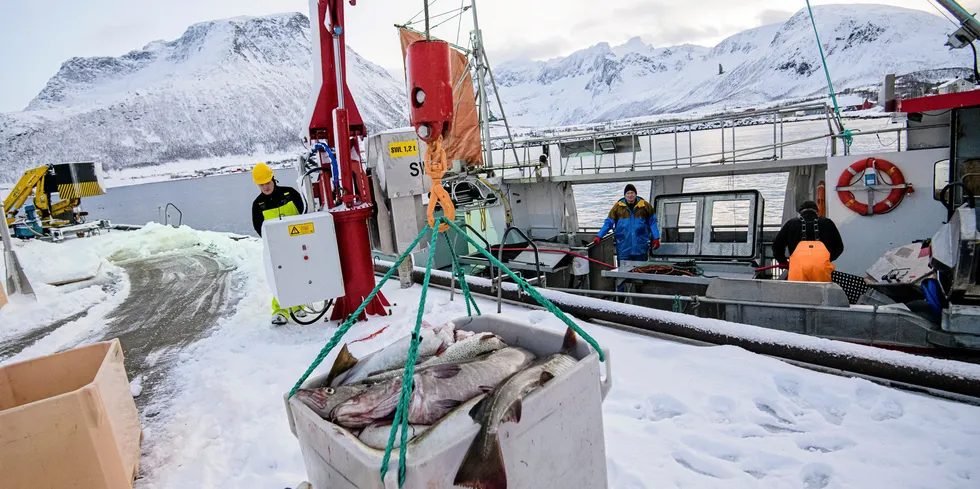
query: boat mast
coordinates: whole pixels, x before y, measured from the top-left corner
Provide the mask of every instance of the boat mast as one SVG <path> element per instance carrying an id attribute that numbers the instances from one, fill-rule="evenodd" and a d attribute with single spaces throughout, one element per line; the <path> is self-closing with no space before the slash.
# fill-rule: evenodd
<path id="1" fill-rule="evenodd" d="M 484 163 L 487 168 L 492 168 L 492 157 L 489 121 L 489 103 L 487 95 L 485 79 L 487 74 L 487 67 L 485 61 L 485 54 L 482 37 L 482 32 L 479 27 L 476 3 L 476 0 L 471 0 L 474 24 L 473 43 L 473 53 L 476 64 L 476 70 L 478 86 L 478 93 L 480 100 L 480 114 L 481 130 L 483 134 L 484 147 L 483 145 Z"/>

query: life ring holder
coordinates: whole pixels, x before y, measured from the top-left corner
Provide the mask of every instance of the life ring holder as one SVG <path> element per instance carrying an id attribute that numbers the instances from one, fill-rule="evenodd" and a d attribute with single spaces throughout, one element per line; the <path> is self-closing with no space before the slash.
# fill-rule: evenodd
<path id="1" fill-rule="evenodd" d="M 895 209 L 902 201 L 906 194 L 914 192 L 914 188 L 911 183 L 907 183 L 903 174 L 897 166 L 886 160 L 870 157 L 854 163 L 843 171 L 838 180 L 836 190 L 841 201 L 847 208 L 859 214 L 868 216 L 887 213 Z M 890 189 L 888 196 L 883 200 L 874 204 L 873 206 L 857 201 L 854 194 L 854 190 L 868 190 L 869 196 L 875 189 Z M 876 177 L 883 174 L 889 177 L 890 183 L 881 182 L 872 186 L 861 184 L 855 186 L 852 182 L 855 176 L 863 175 L 869 170 L 875 172 L 876 180 L 881 180 Z"/>

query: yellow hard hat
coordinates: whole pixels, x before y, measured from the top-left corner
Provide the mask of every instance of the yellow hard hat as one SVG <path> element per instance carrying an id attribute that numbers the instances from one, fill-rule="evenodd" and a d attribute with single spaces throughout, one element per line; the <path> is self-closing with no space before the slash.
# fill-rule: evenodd
<path id="1" fill-rule="evenodd" d="M 261 185 L 267 183 L 273 179 L 273 171 L 267 164 L 263 163 L 257 163 L 252 170 L 252 174 L 253 180 L 256 184 Z"/>

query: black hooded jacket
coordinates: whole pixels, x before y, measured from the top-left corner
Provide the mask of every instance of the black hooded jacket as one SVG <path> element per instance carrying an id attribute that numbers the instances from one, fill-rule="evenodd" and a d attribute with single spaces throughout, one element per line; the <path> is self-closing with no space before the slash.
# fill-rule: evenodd
<path id="1" fill-rule="evenodd" d="M 772 247 L 774 257 L 780 264 L 788 261 L 786 251 L 787 247 L 791 256 L 801 240 L 818 240 L 823 243 L 830 253 L 831 261 L 835 260 L 844 252 L 844 244 L 837 228 L 833 221 L 828 218 L 816 215 L 812 212 L 805 212 L 799 217 L 791 220 L 784 224 L 774 239 Z"/>
<path id="2" fill-rule="evenodd" d="M 300 214 L 304 213 L 304 203 L 300 194 L 294 188 L 280 186 L 276 184 L 274 191 L 268 195 L 260 193 L 253 202 L 252 209 L 252 220 L 255 231 L 261 236 L 261 230 L 263 222 L 268 218 L 282 217 Z"/>

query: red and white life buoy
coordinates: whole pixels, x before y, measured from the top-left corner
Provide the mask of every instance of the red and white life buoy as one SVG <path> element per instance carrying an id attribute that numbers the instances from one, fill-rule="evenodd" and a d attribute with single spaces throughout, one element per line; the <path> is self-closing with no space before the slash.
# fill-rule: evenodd
<path id="1" fill-rule="evenodd" d="M 907 183 L 904 176 L 897 166 L 886 160 L 871 157 L 854 163 L 842 172 L 837 183 L 839 198 L 846 207 L 859 214 L 866 215 L 884 214 L 896 208 L 904 198 L 906 194 L 914 191 L 912 185 Z M 867 204 L 857 201 L 854 194 L 851 190 L 841 190 L 851 186 L 855 176 L 862 176 L 868 170 L 888 176 L 890 182 L 881 182 L 886 185 L 892 187 L 887 197 L 870 208 Z"/>

